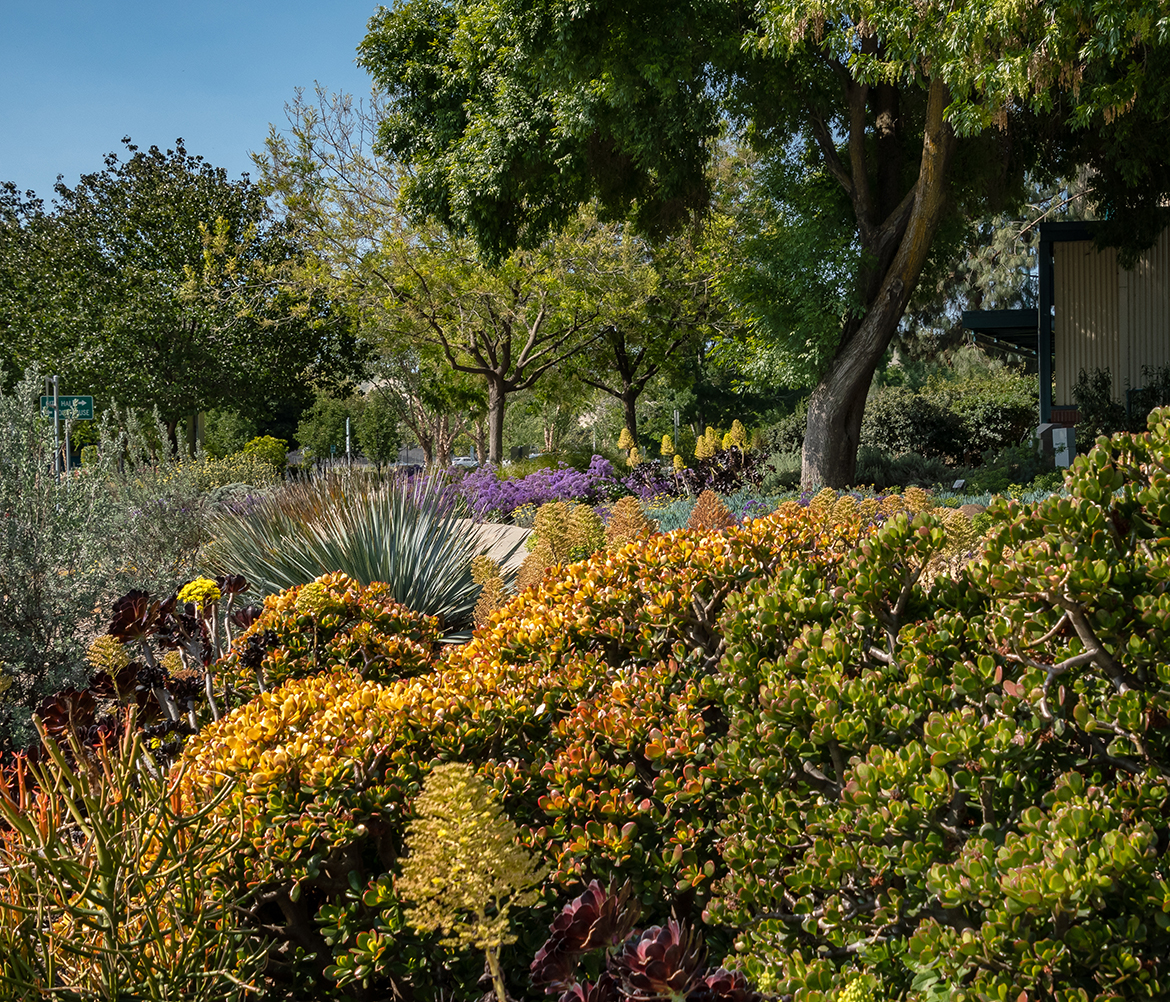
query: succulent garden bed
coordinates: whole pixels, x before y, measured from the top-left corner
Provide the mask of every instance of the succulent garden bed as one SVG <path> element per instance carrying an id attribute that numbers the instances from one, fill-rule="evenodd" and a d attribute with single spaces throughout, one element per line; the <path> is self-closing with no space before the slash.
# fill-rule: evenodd
<path id="1" fill-rule="evenodd" d="M 1170 414 L 1155 414 L 1148 435 L 1122 435 L 1078 461 L 1062 493 L 1035 500 L 996 499 L 976 523 L 950 499 L 916 489 L 883 496 L 832 492 L 779 500 L 766 516 L 747 520 L 714 491 L 703 491 L 681 528 L 662 534 L 637 496 L 546 501 L 534 511 L 527 579 L 512 583 L 489 560 L 466 570 L 481 594 L 469 642 L 443 644 L 444 622 L 396 600 L 391 586 L 335 572 L 273 593 L 255 610 L 234 606 L 239 580 L 195 581 L 173 599 L 128 596 L 92 656 L 94 679 L 41 705 L 47 757 L 5 770 L 0 875 L 0 942 L 6 989 L 24 996 L 65 981 L 83 994 L 180 984 L 182 997 L 236 998 L 245 982 L 258 998 L 480 998 L 485 956 L 497 989 L 516 999 L 782 999 L 1140 999 L 1166 994 L 1170 680 Z M 445 763 L 461 763 L 486 792 L 453 797 L 442 873 L 466 866 L 475 895 L 454 900 L 407 878 L 422 791 Z M 497 843 L 524 851 L 497 866 Z M 164 883 L 179 867 L 200 879 Z"/>

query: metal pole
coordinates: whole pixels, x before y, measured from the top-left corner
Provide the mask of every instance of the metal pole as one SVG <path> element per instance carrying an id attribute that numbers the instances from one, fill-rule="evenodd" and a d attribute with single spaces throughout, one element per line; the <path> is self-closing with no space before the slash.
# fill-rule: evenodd
<path id="1" fill-rule="evenodd" d="M 1038 335 L 1039 419 L 1041 425 L 1050 422 L 1052 405 L 1052 382 L 1054 273 L 1053 244 L 1042 225 L 1038 252 L 1039 278 Z"/>
<path id="2" fill-rule="evenodd" d="M 54 470 L 56 478 L 59 483 L 61 470 L 60 455 L 60 428 L 59 405 L 59 374 L 52 377 L 53 388 L 54 410 Z"/>

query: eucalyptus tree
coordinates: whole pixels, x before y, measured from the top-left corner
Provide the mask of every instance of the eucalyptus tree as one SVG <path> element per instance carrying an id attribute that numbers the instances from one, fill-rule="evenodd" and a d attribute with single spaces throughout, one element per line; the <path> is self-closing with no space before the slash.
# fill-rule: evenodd
<path id="1" fill-rule="evenodd" d="M 708 207 L 716 139 L 728 121 L 762 156 L 803 166 L 803 202 L 831 182 L 846 211 L 843 252 L 849 273 L 817 369 L 805 440 L 804 481 L 840 485 L 852 478 L 866 393 L 921 277 L 957 219 L 976 218 L 1019 199 L 1028 171 L 1068 172 L 1072 160 L 1094 161 L 1104 169 L 1124 150 L 1139 149 L 1123 162 L 1141 183 L 1146 205 L 1158 206 L 1170 177 L 1142 165 L 1166 136 L 1164 56 L 1170 36 L 1161 0 L 1046 0 L 1023 4 L 996 0 L 749 3 L 727 0 L 613 2 L 605 0 L 407 0 L 376 12 L 359 58 L 387 97 L 379 142 L 411 168 L 403 188 L 404 204 L 419 217 L 435 218 L 497 257 L 538 243 L 590 201 L 654 234 L 701 215 Z M 1120 130 L 1130 116 L 1139 116 L 1149 134 L 1129 136 Z M 1111 136 L 1114 147 L 1085 138 Z M 1135 208 L 1130 195 L 1118 207 Z"/>

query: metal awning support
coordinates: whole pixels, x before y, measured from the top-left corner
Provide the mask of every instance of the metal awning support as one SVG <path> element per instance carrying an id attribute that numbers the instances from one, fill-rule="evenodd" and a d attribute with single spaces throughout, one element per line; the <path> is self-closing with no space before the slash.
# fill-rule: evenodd
<path id="1" fill-rule="evenodd" d="M 1040 237 L 1038 254 L 1039 282 L 1038 311 L 1038 363 L 1039 385 L 1039 419 L 1041 426 L 1051 421 L 1052 400 L 1053 362 L 1053 319 L 1054 265 L 1051 238 L 1046 236 L 1043 223 L 1040 228 Z"/>

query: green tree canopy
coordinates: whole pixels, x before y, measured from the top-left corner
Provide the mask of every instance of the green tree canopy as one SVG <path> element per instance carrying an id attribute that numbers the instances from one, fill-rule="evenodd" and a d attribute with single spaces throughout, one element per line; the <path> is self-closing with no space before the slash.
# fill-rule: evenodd
<path id="1" fill-rule="evenodd" d="M 453 371 L 439 352 L 427 344 L 384 349 L 371 364 L 370 371 L 375 383 L 370 396 L 376 395 L 394 411 L 401 426 L 410 432 L 423 451 L 425 465 L 449 462 L 456 439 L 468 431 L 473 421 L 482 418 L 486 410 L 486 394 L 483 381 L 470 374 Z"/>
<path id="2" fill-rule="evenodd" d="M 397 460 L 401 439 L 397 410 L 384 395 L 372 390 L 368 395 L 355 424 L 356 437 L 362 452 L 368 460 L 374 463 L 379 472 L 387 465 Z"/>
<path id="3" fill-rule="evenodd" d="M 8 185 L 0 194 L 0 327 L 12 363 L 21 368 L 37 363 L 62 374 L 64 387 L 125 405 L 157 407 L 172 434 L 179 419 L 198 410 L 227 405 L 246 413 L 264 410 L 269 401 L 300 392 L 306 379 L 326 383 L 353 375 L 357 352 L 347 321 L 323 295 L 293 289 L 287 276 L 302 254 L 286 224 L 274 218 L 262 193 L 246 176 L 234 181 L 177 142 L 175 150 L 140 150 L 126 139 L 127 160 L 109 153 L 102 171 L 83 176 L 73 189 L 58 182 L 54 210 Z"/>
<path id="4" fill-rule="evenodd" d="M 763 157 L 803 164 L 804 191 L 832 182 L 846 201 L 849 236 L 857 251 L 835 333 L 819 365 L 804 449 L 804 480 L 839 485 L 852 478 L 866 392 L 924 271 L 945 255 L 935 238 L 961 235 L 957 221 L 979 217 L 1020 198 L 1028 171 L 1066 172 L 1073 161 L 1103 163 L 1137 147 L 1116 179 L 1138 178 L 1146 205 L 1170 180 L 1142 166 L 1157 138 L 1126 136 L 1122 122 L 1131 117 L 1164 137 L 1162 61 L 1170 36 L 1164 5 L 1156 0 L 928 3 L 882 0 L 837 4 L 806 0 L 774 5 L 707 0 L 680 4 L 493 0 L 410 0 L 379 11 L 361 48 L 361 60 L 388 96 L 380 142 L 412 168 L 402 193 L 413 213 L 439 219 L 497 257 L 516 246 L 533 246 L 588 199 L 654 233 L 705 210 L 712 188 L 710 167 L 724 122 Z"/>
<path id="5" fill-rule="evenodd" d="M 517 248 L 493 260 L 485 260 L 473 241 L 425 220 L 412 225 L 396 209 L 403 173 L 393 158 L 383 158 L 367 144 L 372 117 L 347 99 L 319 92 L 315 103 L 299 98 L 290 110 L 290 134 L 271 133 L 265 158 L 257 158 L 266 188 L 282 198 L 291 219 L 314 245 L 314 263 L 302 272 L 303 280 L 344 296 L 365 329 L 376 333 L 382 347 L 392 356 L 414 351 L 422 360 L 443 359 L 452 372 L 480 378 L 487 391 L 488 459 L 501 461 L 505 409 L 510 395 L 532 387 L 544 374 L 593 343 L 615 316 L 627 316 L 631 302 L 642 296 L 653 275 L 637 245 L 623 240 L 612 225 L 600 222 L 590 209 L 579 211 L 561 231 L 530 248 Z"/>
<path id="6" fill-rule="evenodd" d="M 654 377 L 682 369 L 699 343 L 718 335 L 728 317 L 722 299 L 717 295 L 707 240 L 693 233 L 680 234 L 654 244 L 639 236 L 630 226 L 615 228 L 615 236 L 634 253 L 629 267 L 641 275 L 637 295 L 631 298 L 625 311 L 613 313 L 599 340 L 573 362 L 578 380 L 621 402 L 624 423 L 635 446 L 639 441 L 637 402 Z"/>
<path id="7" fill-rule="evenodd" d="M 356 393 L 344 398 L 319 390 L 312 404 L 302 415 L 297 427 L 297 441 L 302 450 L 304 460 L 317 462 L 331 459 L 344 459 L 346 455 L 346 421 L 350 421 L 350 443 L 351 453 L 358 452 L 355 436 L 355 427 L 366 406 L 365 398 Z"/>

